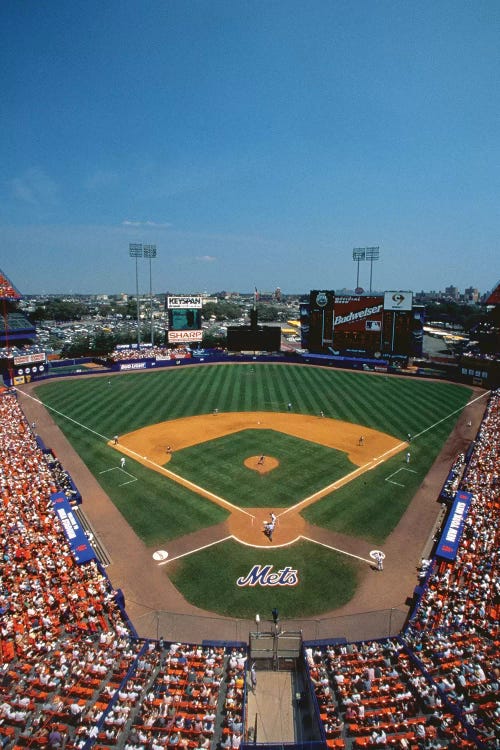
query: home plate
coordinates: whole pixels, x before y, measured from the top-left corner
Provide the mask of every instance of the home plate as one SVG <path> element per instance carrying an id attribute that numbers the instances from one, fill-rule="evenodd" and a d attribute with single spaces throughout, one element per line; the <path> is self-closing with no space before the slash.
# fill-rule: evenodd
<path id="1" fill-rule="evenodd" d="M 152 556 L 154 560 L 159 561 L 163 561 L 167 559 L 168 557 L 168 552 L 164 550 L 158 550 L 154 552 Z"/>

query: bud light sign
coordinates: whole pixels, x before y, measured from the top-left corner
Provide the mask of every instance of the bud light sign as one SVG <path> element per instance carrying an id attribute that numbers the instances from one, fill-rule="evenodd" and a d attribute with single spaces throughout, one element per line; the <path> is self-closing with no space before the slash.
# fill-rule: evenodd
<path id="1" fill-rule="evenodd" d="M 288 566 L 273 573 L 273 565 L 263 565 L 255 564 L 248 574 L 237 579 L 236 583 L 240 587 L 250 586 L 253 587 L 257 585 L 264 586 L 295 586 L 298 582 L 298 571 Z"/>

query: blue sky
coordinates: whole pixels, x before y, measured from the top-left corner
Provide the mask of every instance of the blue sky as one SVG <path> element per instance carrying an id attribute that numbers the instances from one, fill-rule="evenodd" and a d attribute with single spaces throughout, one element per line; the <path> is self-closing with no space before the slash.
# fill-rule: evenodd
<path id="1" fill-rule="evenodd" d="M 23 293 L 135 292 L 135 264 L 128 256 L 129 242 L 156 243 L 159 255 L 153 263 L 153 291 L 269 290 L 279 285 L 285 293 L 356 285 L 352 248 L 379 245 L 381 258 L 373 267 L 373 289 L 441 289 L 450 284 L 490 289 L 499 277 L 500 113 L 500 3 L 493 1 L 300 0 L 98 0 L 5 1 L 0 4 L 0 63 L 2 91 L 0 110 L 0 235 L 2 239 L 0 266 Z M 149 290 L 149 265 L 140 260 L 140 287 Z M 360 267 L 360 284 L 369 288 L 369 263 Z"/>

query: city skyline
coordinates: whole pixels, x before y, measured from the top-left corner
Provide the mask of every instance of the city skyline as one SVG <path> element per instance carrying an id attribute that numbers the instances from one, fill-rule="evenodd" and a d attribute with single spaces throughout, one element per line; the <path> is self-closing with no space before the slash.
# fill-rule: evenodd
<path id="1" fill-rule="evenodd" d="M 4 244 L 0 266 L 23 294 L 135 292 L 135 265 L 128 256 L 129 242 L 157 245 L 158 257 L 153 260 L 153 290 L 239 291 L 279 287 L 287 295 L 313 288 L 355 288 L 354 247 L 380 246 L 380 260 L 373 264 L 373 289 L 443 290 L 449 285 L 491 290 L 498 280 L 499 115 L 500 9 L 497 3 L 423 2 L 415 6 L 395 2 L 297 2 L 255 3 L 193 0 L 180 4 L 153 0 L 144 7 L 130 0 L 68 5 L 58 0 L 49 5 L 6 3 L 1 7 L 3 100 L 0 140 L 3 176 L 0 186 L 0 233 Z M 360 285 L 369 290 L 370 263 L 361 264 Z M 149 285 L 149 265 L 141 262 L 141 287 Z"/>

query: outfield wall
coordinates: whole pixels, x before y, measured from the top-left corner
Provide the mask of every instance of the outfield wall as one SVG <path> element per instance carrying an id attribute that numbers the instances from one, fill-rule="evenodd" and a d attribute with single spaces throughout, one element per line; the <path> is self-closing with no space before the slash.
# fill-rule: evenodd
<path id="1" fill-rule="evenodd" d="M 226 364 L 237 363 L 270 362 L 327 367 L 360 371 L 373 371 L 412 377 L 416 376 L 458 382 L 469 382 L 468 377 L 462 376 L 456 364 L 446 369 L 422 368 L 416 370 L 407 370 L 393 364 L 388 360 L 379 360 L 364 358 L 345 357 L 327 354 L 319 355 L 305 353 L 299 354 L 292 353 L 268 354 L 263 353 L 249 354 L 220 352 L 201 355 L 164 360 L 151 358 L 116 362 L 111 365 L 105 360 L 84 358 L 75 360 L 60 361 L 56 367 L 52 362 L 50 372 L 32 374 L 26 382 L 46 380 L 55 378 L 88 375 L 104 375 L 112 373 L 121 373 L 156 370 L 165 368 L 190 366 L 202 364 Z M 5 386 L 20 385 L 22 382 L 12 382 L 8 373 L 3 373 Z M 77 368 L 72 372 L 53 372 L 58 367 L 62 369 L 68 366 Z M 98 369 L 84 368 L 90 362 L 100 365 Z M 488 384 L 475 383 L 484 386 Z"/>

